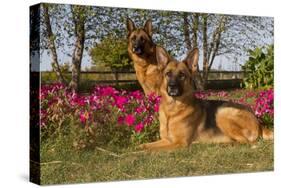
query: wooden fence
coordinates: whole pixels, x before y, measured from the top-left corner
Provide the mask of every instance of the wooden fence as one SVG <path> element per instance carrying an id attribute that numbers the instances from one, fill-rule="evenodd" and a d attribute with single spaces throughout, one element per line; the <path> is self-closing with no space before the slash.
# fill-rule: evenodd
<path id="1" fill-rule="evenodd" d="M 116 72 L 108 71 L 82 71 L 81 74 L 81 82 L 86 81 L 91 83 L 91 85 L 100 84 L 108 84 L 112 85 L 127 84 L 133 84 L 137 83 L 136 74 L 135 76 L 135 71 L 120 71 Z M 248 72 L 240 71 L 210 71 L 208 75 L 207 88 L 214 89 L 220 89 L 237 88 L 241 86 L 242 80 Z M 41 72 L 43 76 L 42 81 L 46 80 L 46 82 L 50 81 L 54 81 L 55 77 L 54 72 L 48 71 L 43 71 L 45 72 Z M 71 72 L 68 72 L 64 73 L 65 76 L 70 79 L 71 75 Z M 202 71 L 200 71 L 200 74 L 202 74 Z"/>

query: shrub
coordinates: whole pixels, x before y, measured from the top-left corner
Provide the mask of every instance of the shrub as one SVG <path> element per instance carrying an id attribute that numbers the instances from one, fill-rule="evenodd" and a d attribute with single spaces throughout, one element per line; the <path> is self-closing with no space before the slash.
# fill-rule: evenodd
<path id="1" fill-rule="evenodd" d="M 126 39 L 117 37 L 115 36 L 110 35 L 106 37 L 99 43 L 90 50 L 90 55 L 95 65 L 103 66 L 111 68 L 111 70 L 119 70 L 128 69 L 132 68 L 132 64 L 130 63 L 130 59 L 128 53 L 127 47 L 127 43 Z"/>
<path id="2" fill-rule="evenodd" d="M 273 125 L 274 115 L 274 94 L 273 89 L 268 89 L 270 90 L 266 90 L 259 93 L 259 97 L 256 99 L 255 112 L 256 116 L 258 117 L 262 124 L 267 125 Z"/>
<path id="3" fill-rule="evenodd" d="M 242 80 L 246 88 L 258 88 L 262 87 L 269 88 L 273 87 L 273 83 L 274 55 L 274 47 L 275 46 L 271 45 L 267 47 L 266 52 L 264 52 L 261 48 L 257 48 L 254 50 L 249 50 L 249 52 L 250 56 L 248 60 L 242 68 L 244 71 L 248 71 L 251 73 L 247 73 L 246 77 Z"/>
<path id="4" fill-rule="evenodd" d="M 274 115 L 274 93 L 272 88 L 269 89 L 260 91 L 235 90 L 231 92 L 228 93 L 224 91 L 203 91 L 197 92 L 196 91 L 195 96 L 200 99 L 207 99 L 224 100 L 228 100 L 233 102 L 242 104 L 250 107 L 253 111 L 262 125 L 269 127 L 273 127 Z"/>
<path id="5" fill-rule="evenodd" d="M 41 105 L 41 139 L 56 138 L 62 138 L 66 136 L 73 138 L 73 145 L 79 149 L 87 147 L 93 147 L 97 145 L 110 145 L 110 144 L 123 146 L 134 145 L 158 139 L 158 109 L 160 97 L 151 94 L 147 99 L 142 92 L 138 91 L 128 92 L 123 90 L 119 91 L 111 87 L 106 86 L 102 87 L 95 87 L 91 93 L 87 96 L 79 95 L 68 90 L 61 84 L 55 84 L 51 85 L 44 85 L 41 89 L 40 97 Z"/>
<path id="6" fill-rule="evenodd" d="M 139 90 L 133 91 L 118 90 L 112 87 L 106 86 L 96 86 L 88 95 L 80 95 L 68 90 L 63 84 L 52 84 L 50 85 L 43 85 L 40 91 L 40 98 L 41 108 L 40 112 L 41 140 L 43 142 L 50 140 L 64 144 L 67 143 L 76 149 L 80 149 L 98 146 L 117 146 L 120 148 L 133 147 L 142 143 L 150 142 L 159 139 L 159 129 L 158 114 L 160 97 L 152 94 L 147 97 Z M 273 89 L 258 92 L 237 90 L 231 92 L 219 91 L 207 91 L 194 93 L 196 97 L 203 99 L 231 100 L 251 107 L 263 125 L 272 126 L 274 113 L 273 100 L 274 100 Z M 68 142 L 63 141 L 67 139 Z"/>

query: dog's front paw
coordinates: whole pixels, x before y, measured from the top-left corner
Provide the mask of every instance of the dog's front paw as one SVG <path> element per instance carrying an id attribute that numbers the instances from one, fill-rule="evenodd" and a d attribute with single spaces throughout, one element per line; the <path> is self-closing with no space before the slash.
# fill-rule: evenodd
<path id="1" fill-rule="evenodd" d="M 137 149 L 142 150 L 146 150 L 148 148 L 147 145 L 148 144 L 142 144 L 138 146 Z"/>

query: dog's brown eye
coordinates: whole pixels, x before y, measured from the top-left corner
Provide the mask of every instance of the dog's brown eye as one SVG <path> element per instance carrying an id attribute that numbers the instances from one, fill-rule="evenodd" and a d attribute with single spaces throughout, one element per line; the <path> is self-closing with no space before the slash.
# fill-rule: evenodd
<path id="1" fill-rule="evenodd" d="M 136 40 L 136 36 L 135 35 L 131 38 L 133 42 L 134 41 Z"/>
<path id="2" fill-rule="evenodd" d="M 167 77 L 171 77 L 172 76 L 172 72 L 168 72 L 165 74 Z"/>
<path id="3" fill-rule="evenodd" d="M 184 80 L 185 78 L 185 74 L 181 72 L 180 74 L 179 72 L 179 79 Z"/>
<path id="4" fill-rule="evenodd" d="M 140 39 L 143 43 L 144 39 L 141 35 Z"/>

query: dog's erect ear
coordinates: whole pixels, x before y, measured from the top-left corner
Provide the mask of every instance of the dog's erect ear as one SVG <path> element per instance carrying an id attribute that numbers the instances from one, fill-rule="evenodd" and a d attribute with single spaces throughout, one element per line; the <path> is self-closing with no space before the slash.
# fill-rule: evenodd
<path id="1" fill-rule="evenodd" d="M 170 58 L 168 53 L 161 47 L 157 46 L 156 49 L 156 58 L 158 66 L 159 69 L 162 70 L 165 68 L 168 63 Z"/>
<path id="2" fill-rule="evenodd" d="M 191 73 L 195 73 L 197 71 L 198 65 L 199 54 L 199 50 L 198 48 L 194 48 L 187 56 L 183 61 L 188 67 L 191 71 Z"/>
<path id="3" fill-rule="evenodd" d="M 128 35 L 130 35 L 135 29 L 136 28 L 134 22 L 129 18 L 127 18 L 127 25 Z"/>
<path id="4" fill-rule="evenodd" d="M 144 29 L 147 34 L 151 37 L 152 37 L 152 22 L 150 18 L 149 20 L 147 20 L 144 26 Z"/>

